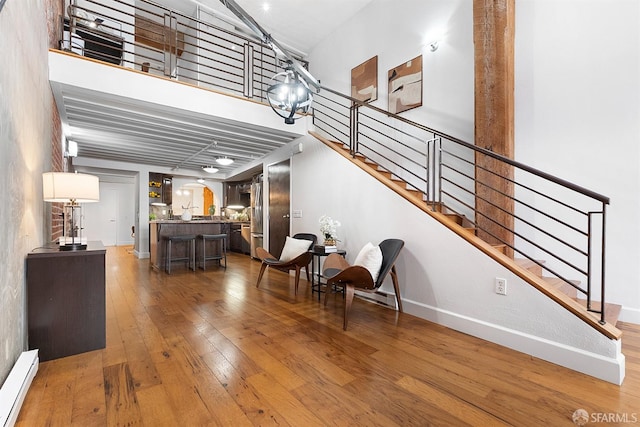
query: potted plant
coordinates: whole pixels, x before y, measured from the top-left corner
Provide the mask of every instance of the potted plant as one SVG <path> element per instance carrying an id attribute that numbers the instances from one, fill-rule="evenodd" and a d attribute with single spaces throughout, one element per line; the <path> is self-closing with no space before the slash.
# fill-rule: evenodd
<path id="1" fill-rule="evenodd" d="M 213 204 L 211 204 L 208 209 L 208 213 L 209 213 L 211 219 L 213 219 L 213 218 L 215 214 L 216 206 Z"/>

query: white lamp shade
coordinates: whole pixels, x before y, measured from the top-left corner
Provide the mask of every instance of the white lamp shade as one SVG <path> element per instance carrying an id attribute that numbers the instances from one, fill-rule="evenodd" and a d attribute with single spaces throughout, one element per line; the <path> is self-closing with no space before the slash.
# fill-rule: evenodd
<path id="1" fill-rule="evenodd" d="M 47 172 L 43 174 L 43 197 L 44 201 L 53 202 L 68 202 L 72 200 L 77 203 L 99 202 L 99 178 L 93 175 L 61 172 Z"/>

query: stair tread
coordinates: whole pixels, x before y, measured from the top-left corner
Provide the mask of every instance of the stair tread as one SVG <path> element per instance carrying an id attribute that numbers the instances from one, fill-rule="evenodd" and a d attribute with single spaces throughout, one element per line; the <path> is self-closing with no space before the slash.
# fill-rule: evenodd
<path id="1" fill-rule="evenodd" d="M 622 305 L 611 303 L 605 303 L 605 321 L 615 326 L 618 321 L 622 309 Z M 591 301 L 591 310 L 600 311 L 601 307 L 601 301 Z M 576 301 L 586 308 L 587 304 L 586 299 L 575 298 Z M 600 318 L 599 313 L 591 313 L 599 318 Z"/>

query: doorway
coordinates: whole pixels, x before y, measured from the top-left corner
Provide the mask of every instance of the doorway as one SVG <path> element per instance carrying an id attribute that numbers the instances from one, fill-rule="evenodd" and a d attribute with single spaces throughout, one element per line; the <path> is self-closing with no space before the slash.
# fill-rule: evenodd
<path id="1" fill-rule="evenodd" d="M 83 224 L 84 230 L 83 235 L 89 240 L 99 240 L 106 246 L 114 246 L 118 244 L 117 234 L 118 226 L 118 194 L 116 190 L 112 188 L 108 188 L 107 185 L 102 184 L 100 190 L 100 201 L 96 203 L 83 204 Z"/>
<path id="2" fill-rule="evenodd" d="M 290 159 L 268 166 L 269 200 L 269 252 L 274 256 L 279 257 L 284 246 L 286 238 L 290 233 Z"/>

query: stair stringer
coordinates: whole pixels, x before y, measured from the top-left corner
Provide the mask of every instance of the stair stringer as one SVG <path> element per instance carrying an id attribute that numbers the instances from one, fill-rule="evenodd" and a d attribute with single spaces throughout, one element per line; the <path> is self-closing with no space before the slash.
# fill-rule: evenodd
<path id="1" fill-rule="evenodd" d="M 378 170 L 377 165 L 365 161 L 364 157 L 352 157 L 342 143 L 330 140 L 311 130 L 309 133 L 379 181 L 419 209 L 435 219 L 508 270 L 593 328 L 608 338 L 618 340 L 622 337 L 622 332 L 610 323 L 601 324 L 598 317 L 593 313 L 588 311 L 579 303 L 540 277 L 520 266 L 511 258 L 505 255 L 501 249 L 494 247 L 476 236 L 444 214 L 432 210 L 422 198 L 422 194 L 407 189 L 404 181 L 391 179 L 389 174 Z"/>

